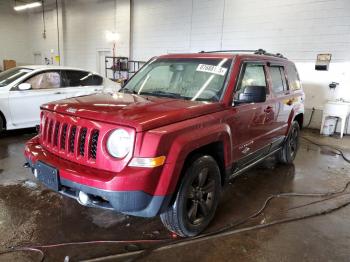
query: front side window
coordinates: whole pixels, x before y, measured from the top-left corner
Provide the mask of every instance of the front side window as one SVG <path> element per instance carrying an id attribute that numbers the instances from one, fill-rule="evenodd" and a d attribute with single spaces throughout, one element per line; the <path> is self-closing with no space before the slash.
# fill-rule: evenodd
<path id="1" fill-rule="evenodd" d="M 283 67 L 279 66 L 271 66 L 270 68 L 270 72 L 272 84 L 272 88 L 274 93 L 279 93 L 287 90 L 288 89 L 287 87 L 286 80 Z"/>
<path id="2" fill-rule="evenodd" d="M 102 85 L 103 81 L 101 77 L 89 72 L 73 70 L 68 70 L 66 71 L 65 72 L 65 78 L 64 82 L 65 82 L 64 86 L 67 87 L 89 86 Z"/>
<path id="3" fill-rule="evenodd" d="M 14 68 L 10 69 L 0 73 L 0 87 L 5 86 L 10 84 L 21 77 L 33 71 L 32 69 L 20 68 Z"/>
<path id="4" fill-rule="evenodd" d="M 195 101 L 219 101 L 224 88 L 225 79 L 227 77 L 232 60 L 227 58 L 219 59 L 196 58 L 190 59 L 186 58 L 182 59 L 156 59 L 150 62 L 139 71 L 124 87 L 120 92 L 130 92 L 141 95 L 162 96 L 166 97 L 183 99 Z"/>
<path id="5" fill-rule="evenodd" d="M 256 86 L 261 86 L 265 87 L 267 92 L 268 92 L 264 67 L 264 65 L 258 64 L 252 64 L 248 63 L 243 65 L 241 76 L 237 85 L 235 94 L 234 99 L 235 101 L 239 101 L 240 94 L 243 94 L 245 90 L 249 87 Z"/>
<path id="6" fill-rule="evenodd" d="M 53 72 L 46 72 L 38 74 L 32 77 L 25 81 L 25 83 L 27 83 L 31 84 L 33 90 L 44 89 L 49 89 L 60 88 L 61 86 L 61 77 L 59 72 L 51 71 Z"/>

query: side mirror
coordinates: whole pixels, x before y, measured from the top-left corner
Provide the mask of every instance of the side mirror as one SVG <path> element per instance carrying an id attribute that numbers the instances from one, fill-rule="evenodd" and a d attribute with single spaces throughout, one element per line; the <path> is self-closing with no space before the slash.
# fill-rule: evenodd
<path id="1" fill-rule="evenodd" d="M 30 90 L 32 88 L 31 84 L 27 83 L 20 83 L 22 84 L 18 85 L 18 89 L 21 91 Z"/>
<path id="2" fill-rule="evenodd" d="M 265 102 L 266 100 L 266 87 L 264 86 L 246 86 L 243 92 L 239 94 L 239 100 L 234 102 L 243 103 L 256 103 Z"/>

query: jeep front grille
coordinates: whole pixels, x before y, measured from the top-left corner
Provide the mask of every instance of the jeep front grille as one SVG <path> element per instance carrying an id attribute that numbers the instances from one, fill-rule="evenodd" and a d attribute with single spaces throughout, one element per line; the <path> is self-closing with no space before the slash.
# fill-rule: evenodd
<path id="1" fill-rule="evenodd" d="M 131 159 L 131 154 L 122 160 L 111 157 L 106 149 L 105 144 L 110 133 L 119 128 L 118 124 L 102 122 L 96 120 L 75 116 L 63 114 L 46 110 L 42 110 L 41 117 L 40 136 L 39 134 L 40 145 L 51 157 L 69 161 L 69 162 L 83 166 L 90 167 L 98 173 L 98 170 L 108 171 L 111 176 L 120 171 L 126 166 Z M 66 171 L 61 171 L 61 175 L 64 177 Z M 106 177 L 101 177 L 101 179 L 109 179 Z M 66 168 L 70 168 L 68 162 Z"/>
<path id="2" fill-rule="evenodd" d="M 78 125 L 74 125 L 68 122 L 58 120 L 54 117 L 51 117 L 47 115 L 43 115 L 41 134 L 42 132 L 42 142 L 45 147 L 74 157 L 83 157 L 87 156 L 89 158 L 86 160 L 96 160 L 98 153 L 98 148 L 99 130 L 96 129 Z M 84 153 L 88 152 L 88 154 Z"/>
<path id="3" fill-rule="evenodd" d="M 74 153 L 75 149 L 75 144 L 76 128 L 77 130 L 76 126 L 72 126 L 71 129 L 69 141 L 69 151 L 70 153 Z"/>
<path id="4" fill-rule="evenodd" d="M 57 148 L 58 142 L 58 135 L 60 124 L 59 122 L 56 122 L 54 134 L 54 146 L 56 146 Z"/>
<path id="5" fill-rule="evenodd" d="M 63 127 L 61 137 L 61 147 L 59 147 L 63 150 L 65 150 L 66 139 L 67 133 L 67 126 L 68 128 L 67 124 L 64 124 Z"/>
<path id="6" fill-rule="evenodd" d="M 83 127 L 85 128 L 82 128 L 79 139 L 79 155 L 84 156 L 85 154 L 85 146 L 86 140 L 87 128 Z"/>
<path id="7" fill-rule="evenodd" d="M 94 159 L 96 159 L 97 153 L 97 145 L 99 136 L 99 132 L 98 130 L 94 130 L 91 137 L 91 142 L 89 150 L 90 154 L 90 157 Z"/>

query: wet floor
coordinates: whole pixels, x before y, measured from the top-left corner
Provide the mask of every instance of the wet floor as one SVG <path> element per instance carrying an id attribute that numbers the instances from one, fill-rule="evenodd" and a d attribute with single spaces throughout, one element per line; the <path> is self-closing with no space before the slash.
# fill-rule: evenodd
<path id="1" fill-rule="evenodd" d="M 215 236 L 195 242 L 189 242 L 168 246 L 162 243 L 162 248 L 143 254 L 138 260 L 155 261 L 188 261 L 196 259 L 203 261 L 348 261 L 350 256 L 350 206 L 345 206 L 350 200 L 350 195 L 345 194 L 330 199 L 317 197 L 294 197 L 273 199 L 260 215 L 233 229 L 240 229 L 244 232 L 229 231 L 223 236 Z M 159 218 L 147 219 L 131 217 L 103 210 L 83 207 L 73 200 L 61 196 L 44 188 L 40 185 L 35 183 L 30 172 L 22 167 L 24 160 L 22 154 L 24 142 L 34 135 L 34 130 L 29 129 L 4 134 L 0 138 L 0 251 L 13 246 L 31 246 L 83 241 L 114 240 L 164 239 L 174 241 L 162 225 Z M 350 166 L 338 155 L 326 148 L 320 148 L 303 140 L 294 165 L 286 166 L 276 164 L 272 157 L 257 167 L 237 178 L 225 188 L 216 215 L 207 232 L 214 232 L 242 220 L 259 209 L 270 195 L 285 192 L 326 192 L 342 189 L 350 178 Z M 71 261 L 105 257 L 104 261 L 121 261 L 127 258 L 114 255 L 146 248 L 155 248 L 155 243 L 96 243 L 90 244 L 44 248 L 46 261 L 63 261 L 67 255 Z M 302 134 L 315 141 L 340 146 L 349 155 L 350 139 L 322 138 L 313 132 L 307 131 Z M 19 252 L 0 256 L 0 261 L 18 260 L 23 261 L 39 261 L 40 254 L 32 252 Z M 321 214 L 325 214 L 305 219 L 247 231 L 243 228 L 267 225 L 271 222 Z M 345 207 L 330 213 L 326 213 L 339 206 Z"/>

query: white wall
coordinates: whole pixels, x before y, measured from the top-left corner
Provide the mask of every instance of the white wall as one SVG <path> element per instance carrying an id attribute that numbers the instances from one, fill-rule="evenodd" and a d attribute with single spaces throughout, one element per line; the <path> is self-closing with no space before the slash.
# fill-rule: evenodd
<path id="1" fill-rule="evenodd" d="M 116 55 L 121 56 L 129 56 L 130 24 L 130 0 L 63 0 L 60 1 L 58 17 L 59 19 L 60 43 L 61 64 L 96 71 L 99 69 L 99 62 L 98 51 L 106 51 L 111 53 L 113 44 L 106 41 L 106 31 L 115 31 L 119 33 L 120 39 L 116 48 Z M 42 37 L 43 28 L 42 13 L 37 11 L 29 12 L 29 18 L 31 26 L 31 35 L 30 40 L 32 44 L 31 49 L 31 55 L 34 60 L 34 54 L 42 53 L 42 62 L 46 56 L 55 64 L 59 63 L 53 58 L 58 55 L 57 32 L 57 16 L 54 4 L 50 3 L 45 5 L 46 39 Z"/>
<path id="2" fill-rule="evenodd" d="M 46 7 L 45 10 L 46 37 L 44 39 L 43 35 L 44 29 L 42 13 L 40 8 L 33 11 L 28 14 L 30 25 L 30 31 L 29 40 L 31 45 L 29 50 L 31 58 L 31 63 L 35 62 L 39 64 L 44 64 L 45 58 L 49 59 L 50 63 L 58 64 L 58 61 L 54 59 L 58 54 L 58 47 L 57 24 L 57 18 L 56 11 L 51 6 L 50 8 Z M 34 61 L 34 55 L 39 55 L 41 59 L 41 63 L 38 61 Z M 59 14 L 59 18 L 61 18 L 60 13 Z M 62 32 L 61 35 L 62 38 Z M 62 40 L 61 43 L 62 46 Z"/>
<path id="3" fill-rule="evenodd" d="M 267 0 L 263 1 L 257 0 L 194 0 L 188 1 L 182 0 L 178 1 L 174 0 L 134 0 L 133 51 L 136 58 L 148 58 L 161 52 L 167 52 L 173 49 L 192 51 L 219 49 L 250 49 L 265 48 L 272 52 L 281 52 L 295 61 L 314 61 L 318 52 L 332 51 L 334 61 L 346 61 L 350 59 L 350 54 L 347 50 L 350 40 L 350 0 L 291 0 L 287 1 L 275 0 Z"/>
<path id="4" fill-rule="evenodd" d="M 155 0 L 134 0 L 133 22 L 133 58 L 144 60 L 162 53 L 225 49 L 255 49 L 262 48 L 272 52 L 279 52 L 296 62 L 304 87 L 307 98 L 306 103 L 307 110 L 314 107 L 317 111 L 310 127 L 319 128 L 324 102 L 332 97 L 328 85 L 331 81 L 341 82 L 336 91 L 335 97 L 350 100 L 350 74 L 349 70 L 350 54 L 348 50 L 350 46 L 350 0 L 291 0 L 287 1 L 275 0 L 196 0 L 186 1 L 164 0 L 159 1 Z M 317 53 L 332 53 L 332 61 L 329 72 L 314 71 L 314 65 Z M 307 111 L 306 121 L 311 111 Z"/>
<path id="5" fill-rule="evenodd" d="M 65 32 L 64 36 L 65 64 L 77 67 L 81 67 L 92 70 L 96 70 L 96 53 L 98 49 L 110 49 L 113 45 L 106 42 L 105 33 L 108 30 L 112 31 L 115 30 L 115 1 L 85 1 L 80 0 L 76 1 L 65 1 L 65 18 L 63 31 Z"/>
<path id="6" fill-rule="evenodd" d="M 16 60 L 18 65 L 30 63 L 31 59 L 30 54 L 27 52 L 29 43 L 28 39 L 29 35 L 28 28 L 28 20 L 27 16 L 23 16 L 19 14 L 14 12 L 12 6 L 12 2 L 0 1 L 0 70 L 2 70 L 3 64 L 3 59 L 11 59 Z"/>
<path id="7" fill-rule="evenodd" d="M 190 36 L 191 14 L 191 1 L 184 0 L 174 1 L 155 0 L 141 1 L 134 1 L 133 14 L 133 51 L 133 57 L 137 60 L 147 60 L 153 56 L 163 53 L 180 52 L 188 52 L 190 48 Z"/>

